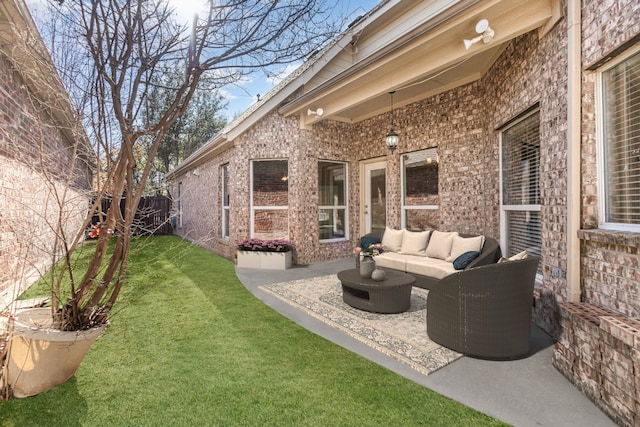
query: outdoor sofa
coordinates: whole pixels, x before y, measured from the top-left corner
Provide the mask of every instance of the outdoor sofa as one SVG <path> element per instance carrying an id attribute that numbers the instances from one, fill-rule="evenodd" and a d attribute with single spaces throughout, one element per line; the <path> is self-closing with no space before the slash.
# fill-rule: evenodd
<path id="1" fill-rule="evenodd" d="M 431 290 L 442 278 L 461 270 L 467 270 L 484 265 L 497 263 L 501 256 L 501 251 L 498 243 L 495 239 L 484 236 L 432 230 L 421 231 L 401 230 L 394 230 L 387 227 L 385 230 L 370 233 L 361 237 L 361 247 L 367 247 L 373 243 L 383 243 L 384 252 L 375 257 L 376 267 L 400 271 L 410 274 L 416 278 L 415 286 Z"/>
<path id="2" fill-rule="evenodd" d="M 533 292 L 539 260 L 539 256 L 529 256 L 523 259 L 501 262 L 457 272 L 442 279 L 430 290 L 427 299 L 427 313 L 426 330 L 431 340 L 453 350 L 466 355 L 491 359 L 513 359 L 527 355 L 530 349 L 530 341 Z"/>

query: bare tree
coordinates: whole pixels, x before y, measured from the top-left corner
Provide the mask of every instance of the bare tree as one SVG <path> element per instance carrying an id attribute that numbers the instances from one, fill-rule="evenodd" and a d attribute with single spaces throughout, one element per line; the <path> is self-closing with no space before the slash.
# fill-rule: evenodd
<path id="1" fill-rule="evenodd" d="M 167 187 L 164 178 L 166 173 L 204 144 L 227 124 L 226 119 L 219 114 L 227 103 L 216 88 L 204 78 L 200 83 L 191 100 L 187 109 L 169 128 L 159 146 L 157 155 L 147 183 L 146 194 L 168 194 Z M 153 76 L 152 86 L 143 107 L 142 118 L 148 123 L 156 123 L 158 114 L 163 114 L 167 107 L 172 102 L 173 94 L 172 87 L 183 78 L 185 71 L 181 68 L 174 68 L 167 73 Z M 150 145 L 154 142 L 150 138 L 144 149 L 144 158 L 140 163 L 144 165 Z"/>
<path id="2" fill-rule="evenodd" d="M 79 273 L 71 265 L 69 255 L 81 242 L 84 228 L 64 245 L 67 260 L 55 274 L 59 283 L 65 278 L 71 283 L 71 298 L 53 302 L 54 307 L 61 305 L 55 316 L 65 330 L 85 329 L 105 323 L 122 287 L 127 267 L 132 226 L 138 204 L 160 145 L 169 128 L 186 110 L 200 81 L 205 78 L 212 87 L 220 87 L 238 81 L 251 72 L 303 59 L 326 44 L 335 34 L 338 25 L 329 22 L 331 9 L 322 1 L 306 0 L 246 0 L 210 1 L 207 13 L 195 21 L 192 30 L 175 22 L 172 11 L 164 0 L 63 0 L 57 7 L 55 25 L 44 32 L 51 41 L 52 54 L 60 66 L 60 73 L 84 119 L 99 156 L 105 159 L 104 176 L 100 180 L 96 201 L 83 225 L 97 212 L 102 216 L 95 252 L 89 266 Z M 153 77 L 174 68 L 181 63 L 184 72 L 181 78 L 163 88 L 171 95 L 168 103 L 151 121 L 141 119 L 143 108 L 156 81 Z M 106 212 L 100 212 L 100 199 L 107 194 L 114 200 Z M 136 155 L 143 143 L 149 145 L 145 162 L 138 163 Z M 107 251 L 108 241 L 115 238 L 113 250 Z M 123 199 L 123 210 L 118 207 Z"/>

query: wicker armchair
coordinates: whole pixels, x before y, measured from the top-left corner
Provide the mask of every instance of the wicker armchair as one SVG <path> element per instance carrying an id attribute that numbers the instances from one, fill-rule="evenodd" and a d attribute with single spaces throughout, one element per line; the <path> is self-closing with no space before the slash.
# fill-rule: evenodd
<path id="1" fill-rule="evenodd" d="M 427 300 L 427 332 L 431 340 L 455 351 L 472 356 L 491 359 L 510 359 L 526 356 L 530 349 L 530 339 L 533 292 L 539 257 L 531 256 L 525 259 L 483 266 L 455 273 L 444 278 L 429 292 Z"/>

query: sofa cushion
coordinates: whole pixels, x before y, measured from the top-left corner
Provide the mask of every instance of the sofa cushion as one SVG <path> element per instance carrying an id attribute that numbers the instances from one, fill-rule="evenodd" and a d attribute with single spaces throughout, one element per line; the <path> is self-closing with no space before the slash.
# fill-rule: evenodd
<path id="1" fill-rule="evenodd" d="M 440 259 L 425 257 L 407 256 L 406 265 L 406 272 L 410 274 L 417 274 L 432 277 L 437 279 L 441 279 L 450 274 L 456 272 L 452 263 Z"/>
<path id="2" fill-rule="evenodd" d="M 405 266 L 408 256 L 393 252 L 384 252 L 374 258 L 376 267 L 380 267 L 393 269 L 405 272 L 407 267 Z"/>
<path id="3" fill-rule="evenodd" d="M 449 257 L 451 250 L 453 239 L 457 234 L 456 232 L 442 232 L 435 230 L 431 233 L 431 236 L 426 251 L 426 257 L 436 258 L 441 260 L 445 260 Z"/>
<path id="4" fill-rule="evenodd" d="M 431 231 L 430 230 L 419 232 L 414 232 L 404 229 L 403 232 L 402 243 L 400 252 L 406 255 L 410 255 L 425 256 L 426 249 Z"/>
<path id="5" fill-rule="evenodd" d="M 480 255 L 480 251 L 469 251 L 464 253 L 459 256 L 453 261 L 453 265 L 455 270 L 462 270 L 466 268 L 472 261 Z"/>
<path id="6" fill-rule="evenodd" d="M 403 230 L 396 230 L 386 227 L 382 240 L 383 247 L 385 252 L 398 252 L 401 250 L 403 234 Z"/>
<path id="7" fill-rule="evenodd" d="M 445 259 L 452 262 L 461 255 L 465 253 L 470 251 L 474 251 L 481 252 L 485 240 L 484 236 L 479 236 L 464 238 L 456 234 L 453 238 L 450 255 Z"/>

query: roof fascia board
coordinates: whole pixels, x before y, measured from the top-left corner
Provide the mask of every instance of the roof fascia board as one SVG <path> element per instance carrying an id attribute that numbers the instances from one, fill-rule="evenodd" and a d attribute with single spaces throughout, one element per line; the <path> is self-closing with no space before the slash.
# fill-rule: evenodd
<path id="1" fill-rule="evenodd" d="M 216 135 L 204 145 L 198 149 L 177 166 L 173 170 L 166 174 L 167 179 L 171 180 L 193 168 L 199 166 L 217 154 L 233 145 L 231 141 L 230 142 L 222 132 Z"/>
<path id="2" fill-rule="evenodd" d="M 375 20 L 382 16 L 387 9 L 400 2 L 400 0 L 393 0 L 380 3 L 369 12 L 366 18 L 359 21 L 337 38 L 336 42 L 328 46 L 326 50 L 320 53 L 316 59 L 305 69 L 289 82 L 285 81 L 271 90 L 264 98 L 253 106 L 246 112 L 217 134 L 202 147 L 196 151 L 165 176 L 169 179 L 173 179 L 188 170 L 201 164 L 204 158 L 209 158 L 212 153 L 218 153 L 251 127 L 272 110 L 279 107 L 284 101 L 313 77 L 323 68 L 323 64 L 327 64 L 352 42 L 355 34 Z"/>
<path id="3" fill-rule="evenodd" d="M 249 116 L 240 121 L 225 131 L 228 140 L 233 140 L 243 133 L 263 117 L 282 103 L 290 96 L 301 87 L 322 69 L 324 64 L 328 63 L 334 58 L 347 46 L 351 43 L 352 38 L 352 34 L 346 33 L 334 43 L 301 73 L 291 81 L 281 88 L 277 86 L 266 96 L 263 102 L 256 106 Z"/>
<path id="4" fill-rule="evenodd" d="M 208 156 L 213 151 L 217 152 L 241 135 L 271 111 L 275 109 L 312 77 L 322 69 L 322 64 L 328 63 L 344 49 L 352 40 L 352 32 L 347 32 L 334 43 L 332 44 L 301 72 L 294 78 L 275 87 L 260 101 L 252 107 L 244 114 L 229 125 L 186 159 L 171 172 L 166 177 L 173 177 L 182 173 L 187 170 L 200 164 L 200 157 Z"/>

